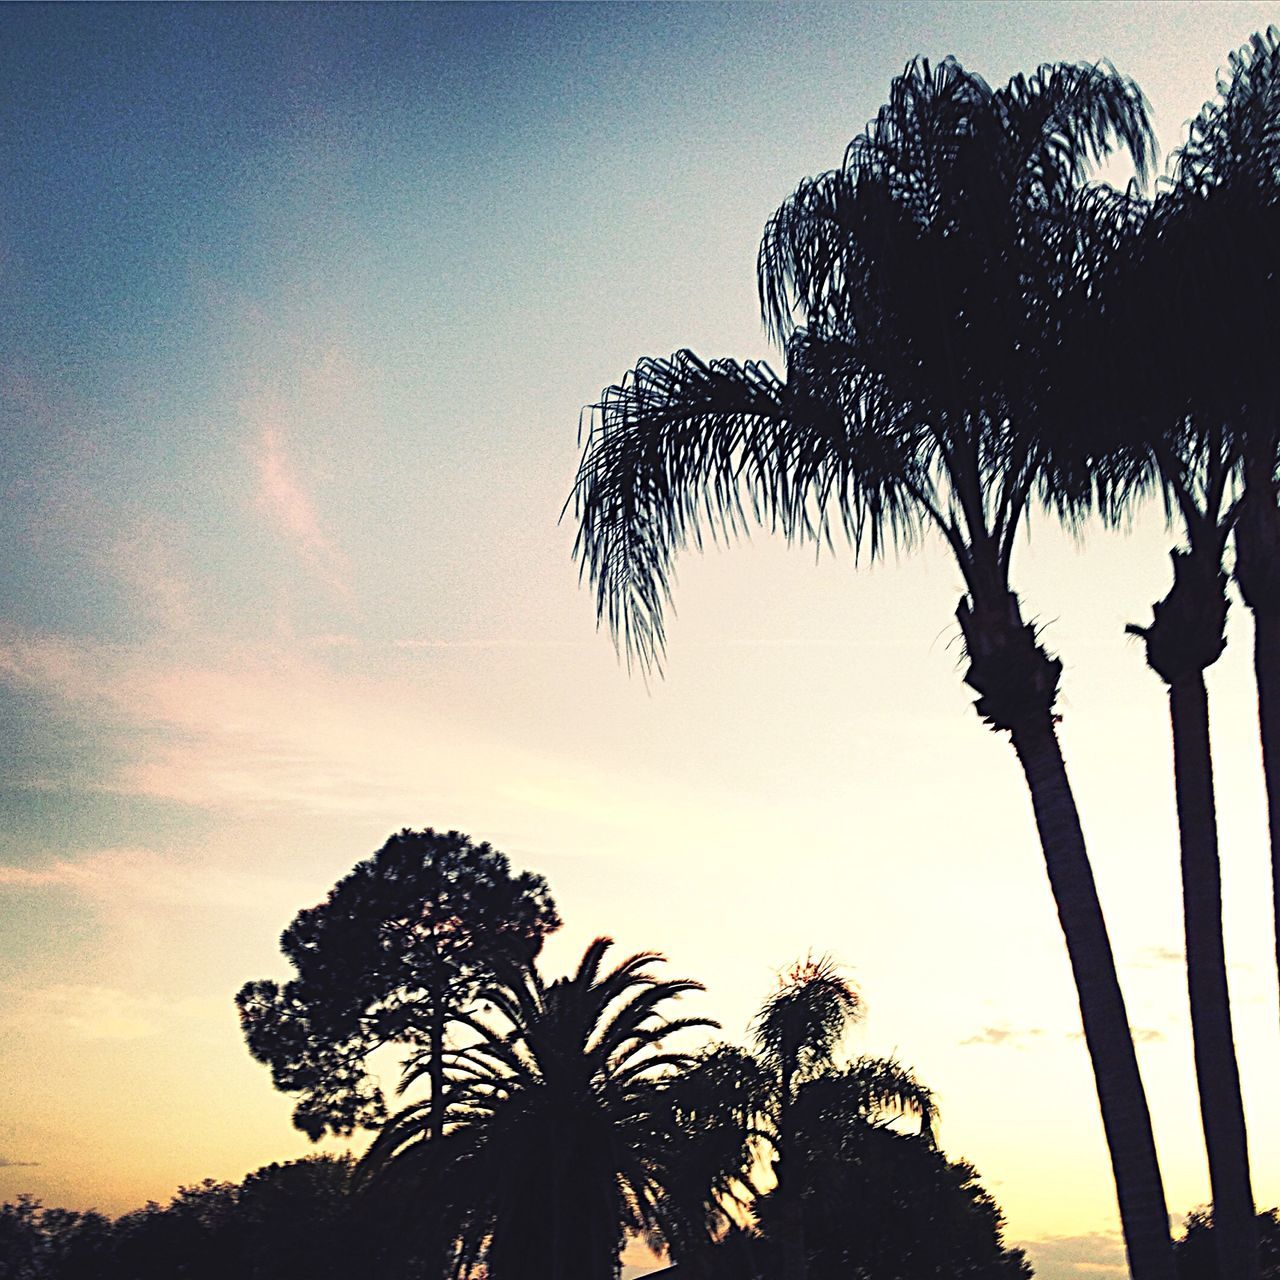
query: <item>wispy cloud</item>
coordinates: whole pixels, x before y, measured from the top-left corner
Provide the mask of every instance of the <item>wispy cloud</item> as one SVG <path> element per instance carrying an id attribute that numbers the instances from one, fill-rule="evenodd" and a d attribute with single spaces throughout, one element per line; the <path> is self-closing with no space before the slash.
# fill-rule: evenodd
<path id="1" fill-rule="evenodd" d="M 1122 1277 L 1128 1274 L 1122 1237 L 1117 1232 L 1096 1232 L 1077 1235 L 1050 1236 L 1012 1242 L 1026 1251 L 1037 1275 L 1047 1280 L 1071 1280 L 1112 1276 Z"/>
<path id="2" fill-rule="evenodd" d="M 17 1168 L 38 1167 L 40 1162 L 36 1161 L 16 1160 L 0 1155 L 0 1168 Z"/>
<path id="3" fill-rule="evenodd" d="M 334 536 L 314 494 L 316 478 L 300 460 L 308 444 L 339 438 L 365 426 L 369 412 L 367 383 L 341 344 L 320 345 L 289 330 L 275 331 L 258 316 L 262 345 L 254 357 L 263 363 L 246 377 L 246 393 L 238 407 L 249 428 L 255 482 L 254 505 L 315 576 L 344 598 L 352 595 L 352 569 L 349 559 Z M 263 359 L 263 351 L 272 353 L 269 362 Z"/>
<path id="4" fill-rule="evenodd" d="M 125 991 L 117 987 L 92 984 L 54 984 L 37 988 L 5 991 L 7 1010 L 1 1025 L 17 1036 L 50 1029 L 76 1041 L 124 1041 L 146 1038 L 172 1028 L 175 1020 L 202 1021 L 226 1015 L 224 1008 L 211 1009 L 209 1002 L 192 999 L 176 1000 Z"/>
<path id="5" fill-rule="evenodd" d="M 264 902 L 299 899 L 307 892 L 305 884 L 238 870 L 202 865 L 185 865 L 161 853 L 145 849 L 103 849 L 78 858 L 60 858 L 35 866 L 0 866 L 0 894 L 29 891 L 62 890 L 133 911 L 146 904 L 176 907 L 222 908 L 251 911 L 261 909 Z"/>
<path id="6" fill-rule="evenodd" d="M 1025 1048 L 1030 1040 L 1044 1036 L 1044 1029 L 1038 1027 L 1021 1029 L 1017 1029 L 1001 1025 L 992 1025 L 984 1028 L 960 1042 L 962 1046 L 978 1045 L 987 1046 L 1005 1046 L 1021 1049 Z"/>
<path id="7" fill-rule="evenodd" d="M 178 532 L 152 516 L 129 519 L 101 548 L 100 557 L 108 571 L 113 574 L 129 594 L 133 606 L 170 630 L 185 631 L 192 625 L 196 615 L 195 594 L 187 577 L 180 566 L 174 547 Z"/>
<path id="8" fill-rule="evenodd" d="M 256 504 L 273 525 L 298 551 L 315 572 L 340 594 L 349 595 L 351 590 L 349 562 L 323 527 L 315 502 L 302 483 L 288 448 L 283 403 L 274 396 L 268 396 L 251 403 L 249 409 L 257 430 L 254 460 L 257 481 Z"/>
<path id="9" fill-rule="evenodd" d="M 325 651 L 298 644 L 253 648 L 184 645 L 132 647 L 9 630 L 0 634 L 0 680 L 62 701 L 70 714 L 99 722 L 120 748 L 95 786 L 102 790 L 232 812 L 417 813 L 427 798 L 445 791 L 455 797 L 493 791 L 495 771 L 532 786 L 541 782 L 548 766 L 519 752 L 476 738 L 435 702 L 430 688 L 395 677 L 345 673 L 325 662 Z"/>
<path id="10" fill-rule="evenodd" d="M 1135 1043 L 1153 1043 L 1166 1039 L 1165 1033 L 1157 1028 L 1147 1027 L 1131 1027 L 1131 1034 Z M 1083 1031 L 1078 1030 L 1070 1033 L 1068 1038 L 1079 1041 L 1083 1039 Z"/>

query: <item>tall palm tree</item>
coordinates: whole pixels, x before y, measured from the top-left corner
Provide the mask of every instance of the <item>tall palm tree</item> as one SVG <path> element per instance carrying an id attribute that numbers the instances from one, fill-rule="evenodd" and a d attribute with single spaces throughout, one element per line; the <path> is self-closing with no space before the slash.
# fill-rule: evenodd
<path id="1" fill-rule="evenodd" d="M 448 1219 L 446 1235 L 453 1240 L 452 1275 L 471 1275 L 481 1267 L 488 1280 L 594 1280 L 618 1275 L 620 1247 L 628 1230 L 662 1240 L 674 1155 L 661 1122 L 661 1093 L 669 1077 L 691 1061 L 691 1055 L 665 1046 L 667 1039 L 686 1029 L 717 1025 L 705 1018 L 667 1015 L 670 1001 L 702 987 L 694 981 L 660 978 L 653 971 L 662 958 L 652 952 L 633 955 L 607 971 L 603 964 L 612 941 L 602 937 L 591 944 L 573 975 L 547 984 L 533 962 L 507 967 L 483 997 L 497 1018 L 467 1018 L 475 1040 L 448 1052 L 450 1127 L 443 1140 L 433 1138 L 429 1100 L 397 1113 L 376 1139 L 364 1161 L 365 1178 L 413 1186 L 435 1213 Z M 426 1065 L 410 1063 L 405 1078 L 406 1087 Z"/>
<path id="2" fill-rule="evenodd" d="M 1214 1234 L 1222 1275 L 1257 1280 L 1258 1245 L 1244 1113 L 1231 1016 L 1223 934 L 1221 876 L 1205 670 L 1223 653 L 1228 602 L 1222 559 L 1233 522 L 1230 483 L 1235 461 L 1221 431 L 1210 431 L 1201 441 L 1188 441 L 1159 459 L 1159 472 L 1180 513 L 1187 547 L 1172 551 L 1174 582 L 1166 597 L 1155 605 L 1152 624 L 1127 628 L 1144 639 L 1148 664 L 1167 686 L 1174 753 L 1175 789 L 1180 836 L 1186 964 L 1195 1065 L 1215 1213 L 1220 1229 Z"/>
<path id="3" fill-rule="evenodd" d="M 1034 427 L 1064 323 L 1088 292 L 1090 236 L 1077 232 L 1096 202 L 1083 187 L 1085 165 L 1119 140 L 1144 174 L 1152 147 L 1144 101 L 1133 84 L 1104 67 L 1047 66 L 996 91 L 949 59 L 935 67 L 918 60 L 892 83 L 889 103 L 849 147 L 842 168 L 804 183 L 768 224 L 761 250 L 761 296 L 767 322 L 786 343 L 788 376 L 782 380 L 765 363 L 702 362 L 689 353 L 643 362 L 596 405 L 575 488 L 579 557 L 616 640 L 644 665 L 660 659 L 672 557 L 689 542 L 736 535 L 750 516 L 793 537 L 831 540 L 833 524 L 873 557 L 931 527 L 942 534 L 955 556 L 966 588 L 957 611 L 980 715 L 993 729 L 1008 732 L 1025 776 L 1075 980 L 1115 1178 L 1130 1267 L 1136 1280 L 1168 1280 L 1174 1274 L 1167 1213 L 1148 1111 L 1113 957 L 1054 723 L 1061 664 L 1044 651 L 1010 584 L 1010 564 L 1016 535 L 1030 501 L 1065 507 L 1078 500 L 1080 480 L 1038 444 Z"/>
<path id="4" fill-rule="evenodd" d="M 1220 80 L 1217 93 L 1190 126 L 1187 142 L 1178 153 L 1172 197 L 1195 239 L 1179 268 L 1195 267 L 1200 288 L 1179 310 L 1178 383 L 1194 380 L 1194 394 L 1214 407 L 1237 434 L 1242 453 L 1244 488 L 1235 535 L 1235 580 L 1255 622 L 1255 658 L 1261 742 L 1268 804 L 1278 973 L 1280 969 L 1280 480 L 1280 391 L 1275 384 L 1273 343 L 1280 316 L 1275 287 L 1280 243 L 1280 30 L 1273 26 L 1231 55 L 1229 74 Z"/>
<path id="5" fill-rule="evenodd" d="M 1182 326 L 1218 273 L 1208 268 L 1198 210 L 1176 189 L 1162 191 L 1152 204 L 1131 195 L 1116 202 L 1122 251 L 1113 255 L 1099 289 L 1099 312 L 1078 328 L 1077 337 L 1095 346 L 1090 365 L 1099 371 L 1091 393 L 1106 408 L 1093 414 L 1094 431 L 1107 441 L 1095 460 L 1100 506 L 1114 520 L 1148 487 L 1158 487 L 1183 544 L 1172 552 L 1173 586 L 1155 607 L 1151 625 L 1127 628 L 1144 639 L 1148 664 L 1166 684 L 1169 699 L 1181 857 L 1188 992 L 1198 1088 L 1213 1196 L 1223 1228 L 1215 1236 L 1224 1274 L 1248 1280 L 1257 1275 L 1257 1239 L 1244 1114 L 1232 1026 L 1223 934 L 1221 876 L 1205 672 L 1224 652 L 1228 599 L 1224 554 L 1238 514 L 1240 440 L 1217 388 L 1209 394 L 1185 373 Z M 1126 353 L 1137 349 L 1151 352 L 1136 371 Z"/>

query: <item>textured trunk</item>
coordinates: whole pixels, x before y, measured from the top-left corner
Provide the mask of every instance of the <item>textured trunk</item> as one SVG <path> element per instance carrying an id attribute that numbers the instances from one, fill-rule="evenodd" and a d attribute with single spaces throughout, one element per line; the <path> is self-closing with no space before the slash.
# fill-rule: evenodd
<path id="1" fill-rule="evenodd" d="M 1245 1124 L 1229 1002 L 1222 920 L 1221 881 L 1207 698 L 1203 672 L 1223 654 L 1228 603 L 1219 536 L 1192 529 L 1192 551 L 1173 551 L 1174 583 L 1164 600 L 1154 606 L 1152 626 L 1127 628 L 1145 639 L 1148 663 L 1168 686 L 1173 740 L 1176 800 L 1179 825 L 1188 991 L 1198 1091 L 1214 1205 L 1214 1242 L 1220 1276 L 1239 1280 L 1258 1280 L 1258 1249 Z"/>
<path id="2" fill-rule="evenodd" d="M 1196 1072 L 1211 1183 L 1219 1275 L 1237 1280 L 1256 1280 L 1259 1273 L 1257 1230 L 1250 1177 L 1247 1139 L 1230 1010 L 1223 937 L 1220 872 L 1207 700 L 1203 675 L 1195 672 L 1169 684 L 1181 855 L 1188 986 Z"/>
<path id="3" fill-rule="evenodd" d="M 429 1070 L 431 1091 L 430 1106 L 430 1132 L 433 1140 L 438 1141 L 444 1138 L 445 1121 L 444 1018 L 443 1010 L 438 1001 L 432 1011 L 429 1031 L 430 1041 L 430 1066 Z"/>
<path id="4" fill-rule="evenodd" d="M 1268 806 L 1277 975 L 1280 975 L 1280 613 L 1255 611 L 1255 668 L 1257 684 L 1261 745 Z"/>
<path id="5" fill-rule="evenodd" d="M 807 1266 L 801 1193 L 802 1189 L 796 1177 L 792 1130 L 794 1073 L 784 1046 L 778 1128 L 779 1153 L 775 1164 L 781 1223 L 781 1280 L 806 1280 Z"/>
<path id="6" fill-rule="evenodd" d="M 1244 492 L 1235 531 L 1236 559 L 1234 576 L 1245 602 L 1255 615 L 1255 670 L 1257 683 L 1261 745 L 1269 816 L 1277 972 L 1280 976 L 1280 516 L 1274 476 L 1278 440 L 1266 435 L 1246 457 Z"/>
<path id="7" fill-rule="evenodd" d="M 1086 1044 L 1090 1054 L 1115 1181 L 1121 1221 L 1132 1280 L 1175 1280 L 1175 1267 L 1167 1211 L 1150 1118 L 1111 947 L 1055 729 L 1053 711 L 1062 665 L 1039 646 L 1034 627 L 1023 622 L 1017 597 L 1003 588 L 986 587 L 981 598 L 962 600 L 957 612 L 970 662 L 966 680 L 980 695 L 975 710 L 995 729 L 1009 732 L 1028 784 L 1046 866 L 1076 984 Z"/>
<path id="8" fill-rule="evenodd" d="M 1146 1099 L 1107 931 L 1063 759 L 1050 716 L 1046 713 L 1012 728 L 1013 743 L 1029 787 L 1048 874 L 1077 987 L 1085 1039 L 1092 1062 L 1104 1128 L 1109 1147 L 1130 1271 L 1133 1280 L 1174 1280 L 1175 1270 L 1166 1205 Z"/>

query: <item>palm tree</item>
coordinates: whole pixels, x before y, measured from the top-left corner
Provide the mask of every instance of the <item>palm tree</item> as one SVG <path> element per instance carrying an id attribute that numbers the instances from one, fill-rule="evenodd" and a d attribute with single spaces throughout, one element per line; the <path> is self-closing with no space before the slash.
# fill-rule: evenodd
<path id="1" fill-rule="evenodd" d="M 446 1235 L 453 1240 L 451 1275 L 472 1275 L 481 1266 L 489 1280 L 594 1280 L 618 1274 L 620 1248 L 628 1230 L 662 1240 L 674 1155 L 662 1125 L 662 1091 L 669 1078 L 691 1061 L 690 1054 L 664 1047 L 667 1039 L 687 1029 L 717 1025 L 702 1017 L 668 1017 L 669 1001 L 702 987 L 694 981 L 658 978 L 652 970 L 663 958 L 652 952 L 633 955 L 606 972 L 602 966 L 612 941 L 603 937 L 590 944 L 574 975 L 547 984 L 533 962 L 509 966 L 483 997 L 498 1019 L 469 1018 L 474 1042 L 448 1051 L 449 1129 L 443 1140 L 433 1138 L 429 1101 L 407 1107 L 387 1123 L 364 1160 L 365 1179 L 409 1186 L 447 1222 Z M 426 1065 L 408 1064 L 406 1088 Z"/>
<path id="2" fill-rule="evenodd" d="M 1115 254 L 1100 290 L 1100 315 L 1082 327 L 1084 341 L 1096 344 L 1094 367 L 1104 371 L 1092 393 L 1109 408 L 1093 416 L 1108 444 L 1094 461 L 1103 512 L 1114 521 L 1146 487 L 1160 487 L 1170 519 L 1180 529 L 1183 545 L 1172 552 L 1173 585 L 1154 608 L 1152 624 L 1127 628 L 1144 639 L 1148 664 L 1168 687 L 1180 839 L 1188 990 L 1198 1086 L 1211 1182 L 1222 1225 L 1214 1240 L 1222 1255 L 1222 1274 L 1244 1278 L 1257 1276 L 1257 1239 L 1244 1115 L 1232 1025 L 1223 938 L 1221 878 L 1205 672 L 1223 653 L 1228 602 L 1223 556 L 1238 513 L 1239 441 L 1216 394 L 1207 398 L 1186 375 L 1153 355 L 1137 375 L 1124 351 L 1178 351 L 1179 335 L 1171 329 L 1186 320 L 1189 301 L 1203 298 L 1205 263 L 1195 211 L 1177 190 L 1160 193 L 1153 205 L 1131 196 L 1121 202 L 1123 252 Z"/>
<path id="3" fill-rule="evenodd" d="M 1010 737 L 1025 776 L 1075 979 L 1111 1157 L 1129 1260 L 1135 1280 L 1168 1280 L 1174 1274 L 1168 1220 L 1148 1111 L 1113 957 L 1054 723 L 1061 664 L 1045 651 L 1010 585 L 1010 561 L 1020 521 L 1035 498 L 1063 509 L 1078 501 L 1082 479 L 1039 444 L 1034 431 L 1065 322 L 1089 294 L 1091 235 L 1082 233 L 1097 202 L 1081 185 L 1085 165 L 1119 140 L 1144 174 L 1152 150 L 1145 105 L 1134 84 L 1103 67 L 1047 66 L 996 91 L 949 59 L 935 67 L 918 60 L 893 82 L 888 104 L 848 149 L 842 168 L 804 183 L 769 222 L 761 249 L 761 295 L 766 321 L 786 343 L 788 378 L 781 379 L 764 363 L 704 362 L 685 351 L 667 360 L 645 360 L 595 406 L 573 497 L 580 528 L 576 551 L 616 640 L 645 667 L 661 659 L 672 558 L 687 543 L 737 534 L 750 516 L 797 538 L 832 539 L 832 523 L 872 557 L 931 528 L 941 533 L 956 557 L 966 590 L 957 611 L 981 718 Z"/>
<path id="4" fill-rule="evenodd" d="M 1234 460 L 1221 432 L 1213 431 L 1203 441 L 1186 443 L 1158 460 L 1160 475 L 1181 513 L 1186 548 L 1172 551 L 1174 582 L 1164 600 L 1154 606 L 1151 626 L 1127 628 L 1144 639 L 1148 664 L 1167 685 L 1174 752 L 1175 790 L 1180 836 L 1187 979 L 1197 1081 L 1214 1204 L 1221 1228 L 1215 1235 L 1222 1275 L 1251 1280 L 1258 1275 L 1257 1236 L 1244 1113 L 1229 1001 L 1222 920 L 1221 877 L 1205 671 L 1223 653 L 1228 602 L 1222 559 L 1234 518 L 1228 504 Z"/>
<path id="5" fill-rule="evenodd" d="M 836 1069 L 836 1050 L 850 1025 L 862 1014 L 862 1002 L 858 993 L 828 957 L 800 961 L 788 970 L 755 1019 L 755 1039 L 771 1079 L 765 1109 L 771 1123 L 776 1187 L 773 1194 L 779 1226 L 782 1280 L 803 1280 L 807 1272 L 803 1209 L 805 1186 L 803 1150 L 796 1142 L 797 1121 L 819 1101 L 846 1116 L 865 1117 L 888 1108 L 914 1111 L 920 1116 L 922 1131 L 931 1135 L 935 1109 L 930 1093 L 892 1060 L 861 1059 L 842 1071 Z"/>
<path id="6" fill-rule="evenodd" d="M 1280 482 L 1280 404 L 1273 372 L 1273 344 L 1280 313 L 1274 294 L 1280 241 L 1280 30 L 1273 26 L 1230 56 L 1230 74 L 1219 81 L 1217 97 L 1204 105 L 1177 157 L 1172 195 L 1195 240 L 1180 262 L 1181 271 L 1195 266 L 1199 289 L 1176 314 L 1182 342 L 1173 348 L 1178 357 L 1177 381 L 1194 381 L 1194 394 L 1211 405 L 1237 434 L 1243 458 L 1244 489 L 1235 532 L 1235 580 L 1255 621 L 1255 658 L 1261 742 L 1268 804 L 1278 973 L 1280 969 Z"/>

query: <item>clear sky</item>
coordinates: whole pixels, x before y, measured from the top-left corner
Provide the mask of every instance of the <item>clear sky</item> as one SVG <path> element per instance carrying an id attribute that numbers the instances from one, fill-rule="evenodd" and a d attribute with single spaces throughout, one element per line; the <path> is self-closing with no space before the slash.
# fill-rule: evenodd
<path id="1" fill-rule="evenodd" d="M 1121 1274 L 1113 1192 L 1069 973 L 1016 761 L 969 709 L 953 612 L 960 582 L 940 547 L 869 570 L 769 539 L 681 561 L 666 680 L 648 689 L 620 667 L 570 559 L 573 529 L 557 520 L 576 467 L 578 410 L 644 354 L 769 355 L 754 298 L 754 256 L 763 222 L 801 178 L 835 165 L 909 56 L 953 54 L 994 82 L 1046 60 L 1110 58 L 1147 90 L 1165 150 L 1175 146 L 1233 47 L 1280 14 L 1275 5 L 950 4 L 550 7 L 0 7 L 0 540 L 0 1195 L 117 1212 L 207 1176 L 226 1178 L 309 1149 L 240 1039 L 231 996 L 246 979 L 285 974 L 275 943 L 292 915 L 401 826 L 459 827 L 548 876 L 566 922 L 545 957 L 558 972 L 599 932 L 632 949 L 655 947 L 709 988 L 698 1004 L 738 1039 L 777 969 L 812 947 L 847 962 L 871 1009 L 851 1048 L 900 1054 L 940 1095 L 944 1147 L 975 1162 L 1044 1277 Z M 1168 587 L 1167 535 L 1153 510 L 1127 535 L 1092 532 L 1078 545 L 1039 521 L 1015 561 L 1017 585 L 1065 662 L 1062 733 L 1137 1034 L 1172 1209 L 1180 1214 L 1209 1198 L 1187 1032 L 1168 730 L 1163 690 L 1123 631 Z M 1234 1005 L 1260 1205 L 1280 1201 L 1277 1001 L 1247 611 L 1235 605 L 1227 654 L 1210 674 Z"/>

